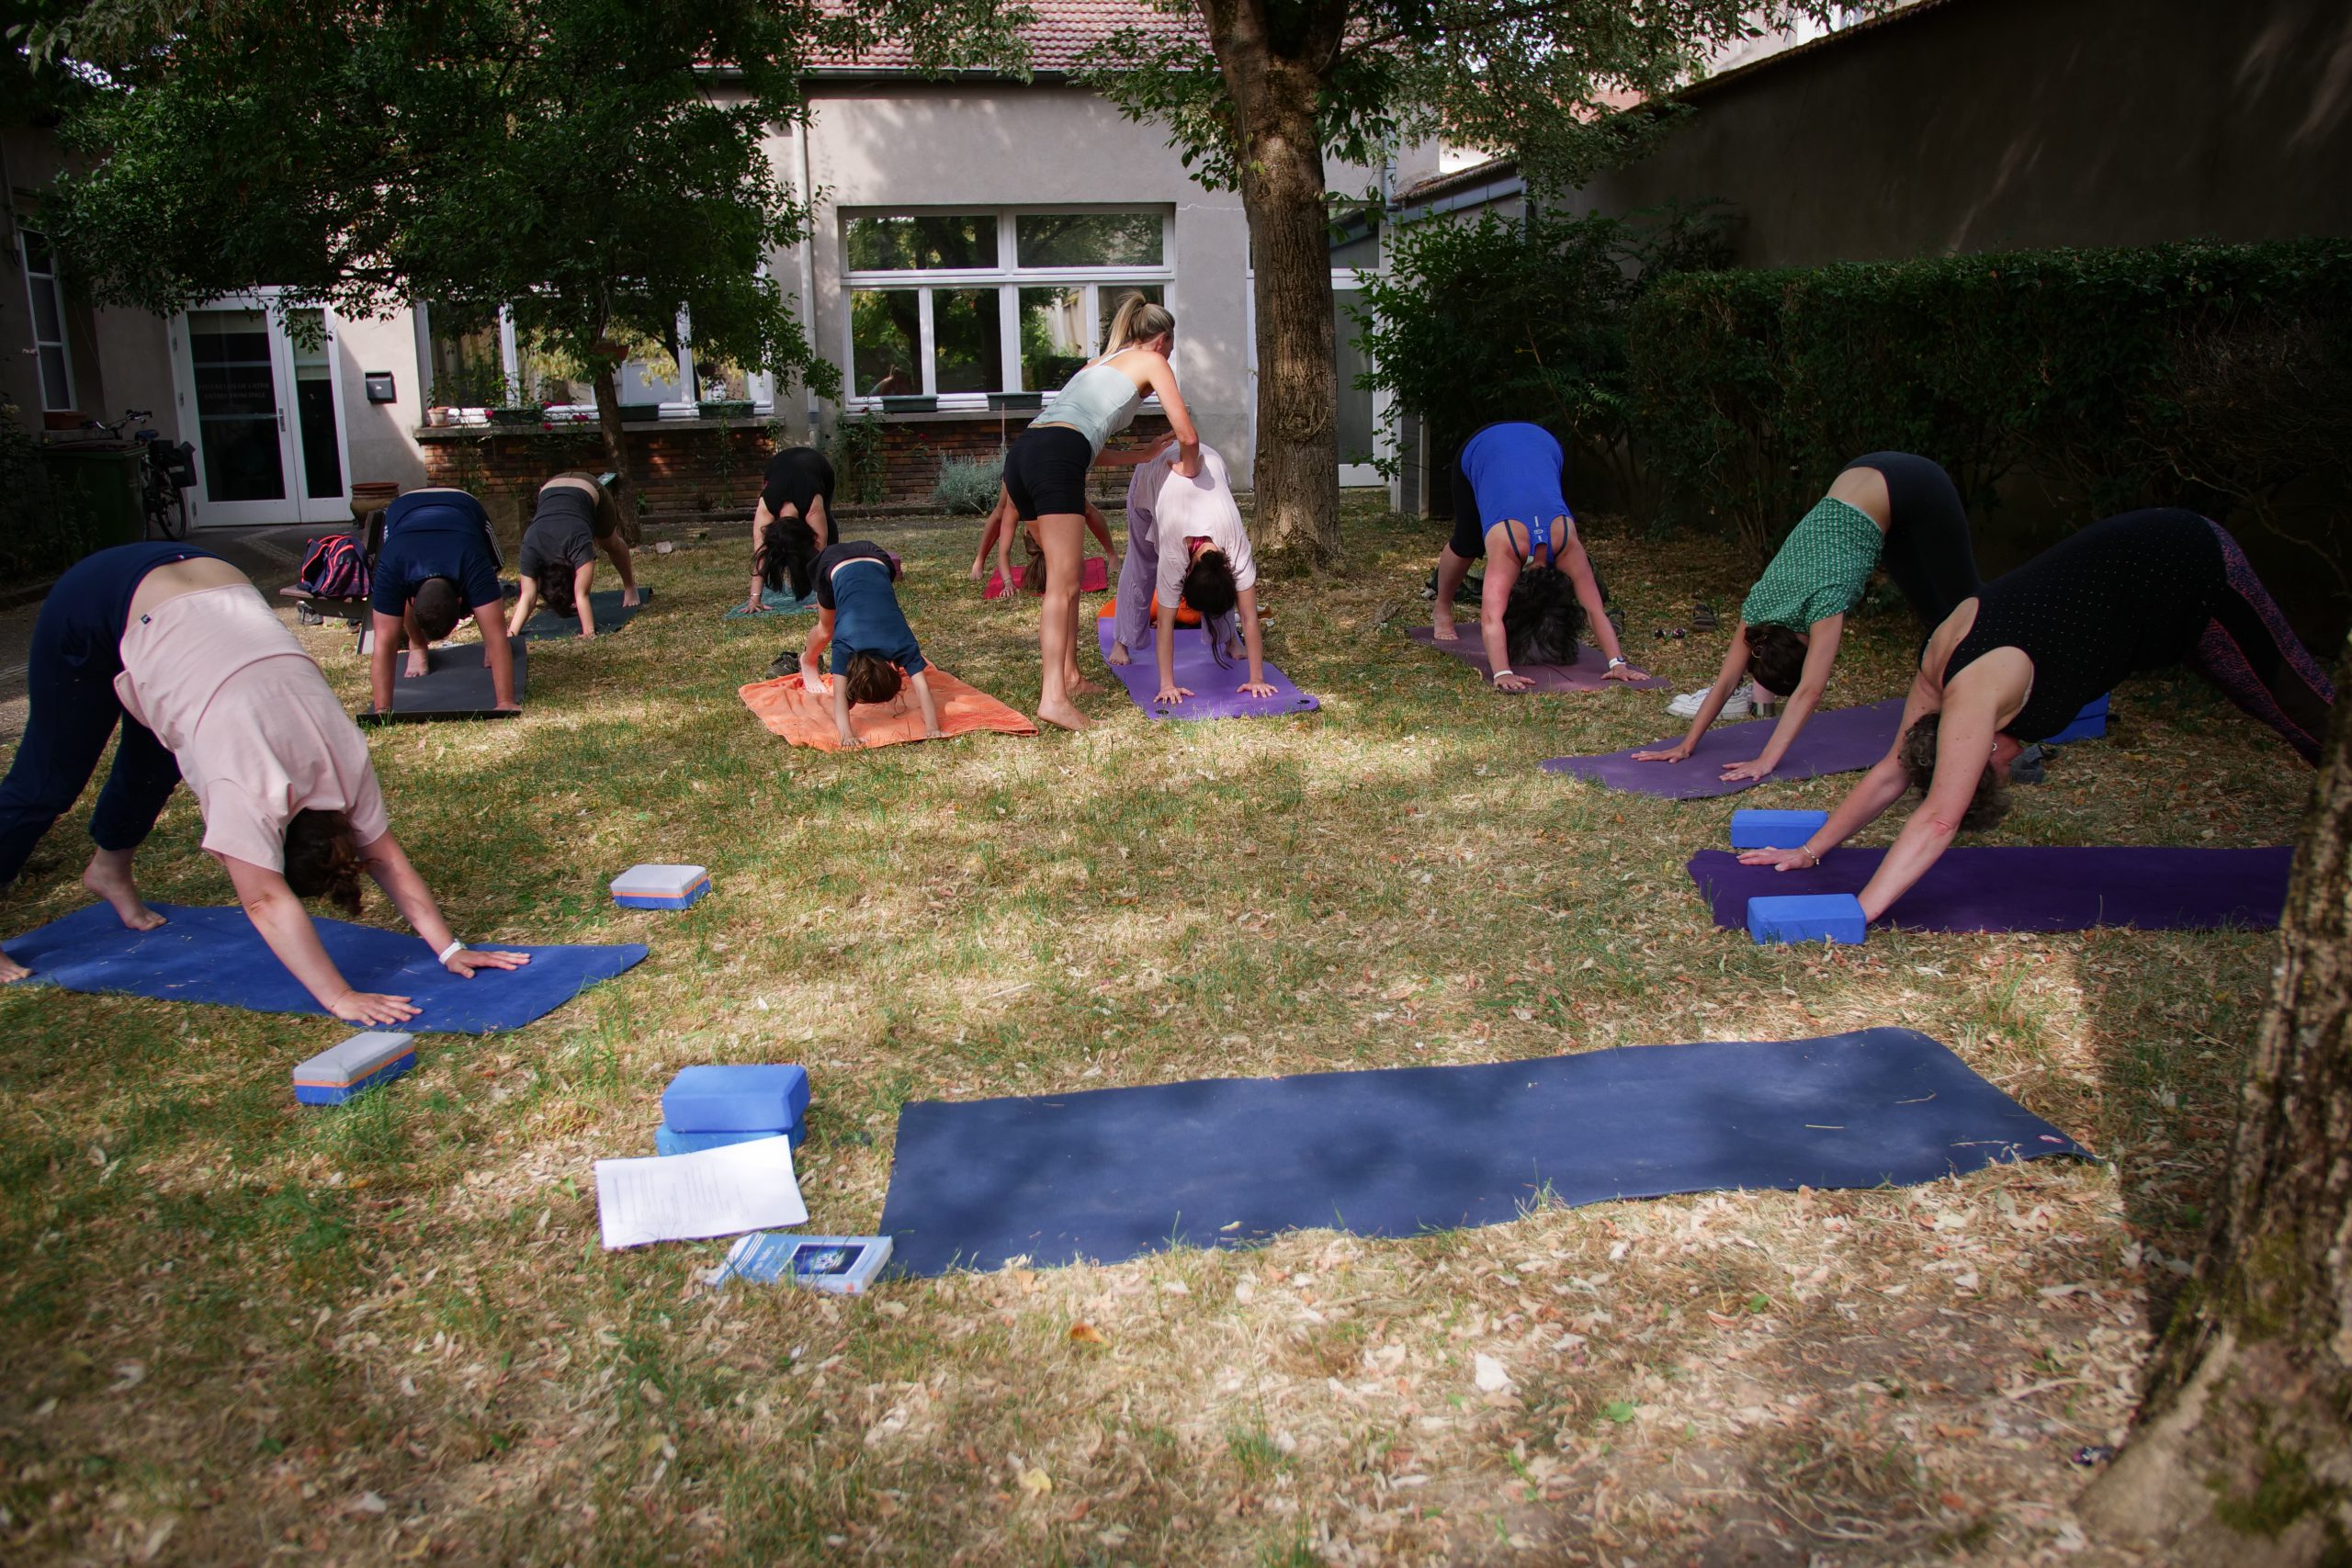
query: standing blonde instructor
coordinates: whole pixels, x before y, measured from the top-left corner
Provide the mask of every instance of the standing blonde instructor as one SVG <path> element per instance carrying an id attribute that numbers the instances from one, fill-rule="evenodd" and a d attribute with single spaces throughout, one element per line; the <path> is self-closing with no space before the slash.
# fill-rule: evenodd
<path id="1" fill-rule="evenodd" d="M 1040 621 L 1041 682 L 1038 718 L 1073 731 L 1090 727 L 1072 697 L 1092 688 L 1076 676 L 1078 606 L 1089 469 L 1098 461 L 1128 467 L 1148 460 L 1173 441 L 1181 447 L 1175 471 L 1190 479 L 1200 472 L 1200 443 L 1168 358 L 1173 344 L 1174 317 L 1133 291 L 1121 299 L 1111 321 L 1102 355 L 1077 371 L 1014 441 L 1004 461 L 1004 487 L 1021 523 L 1029 526 L 1043 551 L 1047 571 Z M 1158 395 L 1172 433 L 1146 450 L 1104 454 L 1107 436 L 1128 426 L 1147 394 Z"/>

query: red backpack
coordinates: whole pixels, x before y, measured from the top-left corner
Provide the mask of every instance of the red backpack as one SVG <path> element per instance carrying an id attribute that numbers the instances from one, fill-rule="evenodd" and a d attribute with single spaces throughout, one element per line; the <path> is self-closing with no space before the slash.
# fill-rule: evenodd
<path id="1" fill-rule="evenodd" d="M 366 558 L 354 538 L 346 534 L 331 536 L 314 540 L 305 554 L 298 577 L 298 584 L 306 592 L 323 598 L 358 599 L 368 596 L 371 585 Z"/>

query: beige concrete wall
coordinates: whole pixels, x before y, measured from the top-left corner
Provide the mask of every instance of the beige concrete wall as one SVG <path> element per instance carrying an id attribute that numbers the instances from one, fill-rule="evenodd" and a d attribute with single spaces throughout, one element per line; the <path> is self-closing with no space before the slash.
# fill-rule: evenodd
<path id="1" fill-rule="evenodd" d="M 2132 244 L 2196 237 L 2245 241 L 2352 231 L 2352 6 L 2340 0 L 1955 0 L 1789 57 L 1693 95 L 1691 116 L 1655 156 L 1588 186 L 1578 204 L 1615 212 L 1676 198 L 1723 197 L 1737 207 L 1742 265 L 1780 265 L 2014 248 Z"/>
<path id="2" fill-rule="evenodd" d="M 424 422 L 424 375 L 414 312 L 402 311 L 383 320 L 336 321 L 337 395 L 345 412 L 348 458 L 347 482 L 391 480 L 409 490 L 426 483 L 424 452 L 413 431 Z M 368 371 L 392 371 L 398 401 L 373 405 L 367 401 L 364 376 Z"/>
<path id="3" fill-rule="evenodd" d="M 838 360 L 844 332 L 839 216 L 841 207 L 1165 205 L 1174 209 L 1172 310 L 1180 321 L 1175 367 L 1204 439 L 1226 454 L 1237 484 L 1246 484 L 1250 464 L 1245 281 L 1247 227 L 1238 192 L 1209 192 L 1189 177 L 1159 126 L 1131 123 L 1092 93 L 1067 87 L 888 83 L 817 85 L 808 150 L 812 182 L 821 197 L 808 256 L 816 282 L 812 339 L 821 354 Z M 797 185 L 799 153 L 791 131 L 780 131 L 770 142 L 770 156 L 788 183 Z M 797 250 L 777 257 L 778 271 L 795 281 L 802 276 Z M 1362 190 L 1367 179 L 1355 170 L 1351 186 L 1334 174 L 1334 188 Z"/>

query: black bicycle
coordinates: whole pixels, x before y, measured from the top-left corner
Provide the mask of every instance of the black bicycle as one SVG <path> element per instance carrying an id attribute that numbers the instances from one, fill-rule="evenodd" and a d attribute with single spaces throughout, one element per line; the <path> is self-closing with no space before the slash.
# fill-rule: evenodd
<path id="1" fill-rule="evenodd" d="M 142 500 L 147 536 L 176 541 L 187 537 L 191 521 L 187 493 L 197 486 L 193 445 L 167 441 L 153 428 L 139 428 L 128 437 L 143 446 Z M 125 428 L 152 417 L 152 411 L 130 410 L 118 422 L 86 421 L 85 426 L 121 440 Z"/>

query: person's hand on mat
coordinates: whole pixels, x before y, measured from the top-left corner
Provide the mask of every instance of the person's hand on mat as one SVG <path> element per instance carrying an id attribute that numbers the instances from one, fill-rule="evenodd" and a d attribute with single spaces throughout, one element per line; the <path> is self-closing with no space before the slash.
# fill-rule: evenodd
<path id="1" fill-rule="evenodd" d="M 328 1008 L 332 1014 L 344 1021 L 370 1027 L 404 1022 L 419 1015 L 421 1011 L 408 998 L 347 990 Z"/>
<path id="2" fill-rule="evenodd" d="M 530 963 L 530 954 L 519 953 L 460 948 L 445 962 L 444 966 L 449 973 L 469 978 L 480 970 L 511 970 Z"/>
<path id="3" fill-rule="evenodd" d="M 410 678 L 423 677 L 428 672 L 429 661 L 427 651 L 423 648 L 412 646 L 407 651 L 405 665 L 405 675 Z"/>
<path id="4" fill-rule="evenodd" d="M 1679 762 L 1686 761 L 1693 754 L 1694 745 L 1687 739 L 1672 747 L 1633 752 L 1632 760 L 1638 761 L 1657 761 Z"/>
<path id="5" fill-rule="evenodd" d="M 1513 672 L 1506 672 L 1494 678 L 1492 683 L 1498 690 L 1510 694 L 1522 694 L 1532 688 L 1532 680 Z"/>
<path id="6" fill-rule="evenodd" d="M 1190 689 L 1170 682 L 1160 686 L 1154 700 L 1163 703 L 1177 703 L 1191 697 L 1195 694 Z"/>
<path id="7" fill-rule="evenodd" d="M 1648 679 L 1646 672 L 1629 663 L 1621 663 L 1613 666 L 1607 670 L 1602 677 L 1603 681 L 1620 681 L 1630 682 Z"/>
<path id="8" fill-rule="evenodd" d="M 1246 696 L 1263 698 L 1271 698 L 1276 695 L 1276 689 L 1271 682 L 1261 681 L 1255 682 L 1244 682 L 1238 688 L 1239 694 Z"/>
<path id="9" fill-rule="evenodd" d="M 1770 777 L 1774 770 L 1772 764 L 1768 764 L 1759 758 L 1744 762 L 1726 765 L 1719 775 L 1722 782 L 1756 782 Z"/>
<path id="10" fill-rule="evenodd" d="M 1759 849 L 1742 852 L 1738 857 L 1740 863 L 1752 866 L 1770 866 L 1778 872 L 1812 869 L 1820 865 L 1820 861 L 1806 849 L 1800 847 L 1792 849 Z"/>

